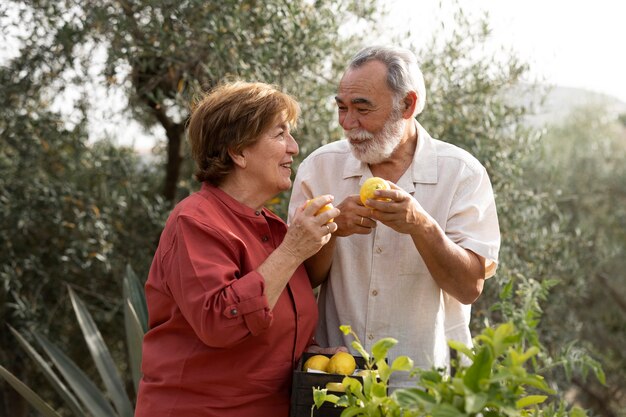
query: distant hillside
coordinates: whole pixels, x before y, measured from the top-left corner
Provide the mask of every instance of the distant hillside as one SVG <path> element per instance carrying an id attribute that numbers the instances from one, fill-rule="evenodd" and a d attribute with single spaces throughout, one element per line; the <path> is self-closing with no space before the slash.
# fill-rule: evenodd
<path id="1" fill-rule="evenodd" d="M 606 109 L 608 113 L 615 117 L 621 114 L 626 114 L 626 104 L 613 96 L 577 88 L 563 87 L 546 87 L 541 91 L 529 92 L 527 86 L 522 86 L 512 94 L 512 99 L 514 103 L 527 105 L 534 104 L 534 110 L 532 115 L 528 118 L 530 123 L 536 126 L 541 126 L 547 124 L 559 123 L 565 119 L 574 109 L 584 107 L 602 107 Z M 541 98 L 545 93 L 544 103 L 540 103 Z"/>

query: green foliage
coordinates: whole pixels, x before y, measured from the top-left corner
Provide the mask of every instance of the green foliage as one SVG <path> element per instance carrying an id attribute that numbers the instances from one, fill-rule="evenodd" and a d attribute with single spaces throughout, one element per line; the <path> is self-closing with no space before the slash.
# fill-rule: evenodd
<path id="1" fill-rule="evenodd" d="M 30 328 L 24 335 L 11 327 L 12 332 L 19 343 L 44 374 L 49 382 L 75 416 L 93 415 L 95 417 L 105 417 L 120 416 L 133 417 L 133 403 L 126 392 L 124 379 L 120 375 L 109 350 L 92 316 L 79 296 L 69 287 L 70 298 L 85 341 L 105 387 L 104 392 L 57 346 L 52 343 L 39 331 Z M 126 308 L 125 313 L 125 321 L 131 325 L 127 327 L 127 343 L 129 350 L 141 351 L 143 333 L 137 334 L 134 329 L 143 329 L 147 327 L 146 316 L 141 313 L 145 308 L 145 300 L 141 294 L 141 285 L 130 266 L 124 278 L 124 297 Z M 60 416 L 50 405 L 4 367 L 0 365 L 0 375 L 34 407 L 45 416 L 56 417 Z M 131 356 L 131 369 L 136 370 L 140 369 L 141 356 Z M 47 361 L 27 340 L 34 339 L 47 356 Z"/>
<path id="2" fill-rule="evenodd" d="M 601 106 L 590 106 L 576 109 L 559 124 L 549 126 L 542 142 L 540 158 L 527 170 L 529 178 L 537 179 L 538 192 L 551 196 L 559 212 L 550 229 L 552 239 L 559 239 L 559 252 L 555 252 L 552 276 L 559 281 L 552 302 L 546 304 L 540 337 L 559 363 L 559 357 L 575 365 L 573 370 L 567 365 L 559 375 L 560 380 L 572 381 L 580 400 L 605 415 L 623 415 L 626 408 L 622 383 L 626 378 L 626 357 L 623 347 L 626 343 L 626 279 L 624 272 L 626 265 L 626 129 L 608 109 Z M 606 375 L 606 387 L 595 382 L 586 376 L 594 363 L 580 353 L 586 351 L 602 362 Z M 577 342 L 563 343 L 569 339 Z"/>
<path id="3" fill-rule="evenodd" d="M 60 78 L 72 79 L 74 87 L 81 89 L 86 80 L 88 70 L 76 71 L 76 67 L 88 68 L 96 53 L 106 53 L 106 62 L 102 68 L 95 68 L 100 81 L 107 90 L 123 91 L 128 98 L 128 115 L 147 126 L 158 126 L 162 128 L 167 147 L 163 194 L 171 203 L 184 196 L 184 190 L 177 191 L 181 174 L 190 170 L 183 165 L 185 122 L 188 117 L 190 104 L 203 92 L 225 79 L 239 78 L 274 83 L 298 97 L 304 113 L 310 113 L 309 121 L 302 126 L 300 139 L 304 151 L 310 150 L 327 137 L 332 118 L 327 99 L 336 77 L 335 62 L 344 62 L 353 40 L 338 36 L 340 24 L 372 17 L 376 0 L 342 2 L 337 0 L 295 1 L 219 0 L 215 1 L 193 0 L 174 2 L 163 0 L 144 0 L 137 2 L 105 0 L 96 2 L 43 0 L 33 4 L 27 1 L 12 1 L 14 8 L 20 10 L 20 40 L 23 46 L 19 60 L 27 67 L 28 75 L 37 83 Z M 58 84 L 46 83 L 54 94 L 63 87 Z"/>
<path id="4" fill-rule="evenodd" d="M 314 388 L 314 407 L 319 408 L 326 401 L 345 408 L 341 417 L 357 416 L 384 417 L 388 416 L 419 417 L 431 416 L 435 417 L 512 416 L 585 416 L 586 412 L 576 407 L 566 411 L 562 402 L 550 405 L 556 393 L 540 375 L 534 371 L 532 363 L 540 352 L 540 348 L 532 342 L 530 347 L 525 347 L 527 341 L 511 322 L 494 327 L 487 327 L 474 340 L 474 346 L 468 347 L 452 340 L 449 345 L 459 356 L 466 355 L 467 361 L 453 361 L 451 374 L 443 369 L 424 370 L 414 367 L 409 357 L 398 358 L 389 368 L 385 361 L 388 350 L 398 342 L 393 339 L 382 339 L 375 344 L 370 355 L 361 348 L 358 339 L 354 345 L 361 354 L 379 367 L 379 380 L 370 374 L 365 377 L 363 384 L 353 377 L 345 377 L 342 383 L 346 391 L 341 397 L 328 394 L 326 389 Z M 411 372 L 415 386 L 395 389 L 392 393 L 388 393 L 389 376 L 395 372 Z M 341 326 L 345 334 L 350 331 L 349 326 Z"/>

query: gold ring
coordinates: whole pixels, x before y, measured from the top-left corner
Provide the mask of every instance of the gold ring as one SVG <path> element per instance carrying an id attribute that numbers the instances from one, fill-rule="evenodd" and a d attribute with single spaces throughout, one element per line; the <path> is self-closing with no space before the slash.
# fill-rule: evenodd
<path id="1" fill-rule="evenodd" d="M 330 234 L 332 233 L 328 224 L 325 224 L 326 227 L 329 235 Z"/>
<path id="2" fill-rule="evenodd" d="M 364 218 L 365 217 L 361 216 L 360 224 L 362 227 L 364 219 Z"/>

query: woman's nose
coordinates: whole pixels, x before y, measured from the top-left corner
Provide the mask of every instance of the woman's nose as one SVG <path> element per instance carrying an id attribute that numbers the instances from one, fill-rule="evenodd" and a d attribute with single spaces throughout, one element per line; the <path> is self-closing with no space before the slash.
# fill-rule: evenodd
<path id="1" fill-rule="evenodd" d="M 287 152 L 291 154 L 296 155 L 299 153 L 299 146 L 297 142 L 290 132 L 289 136 L 290 140 L 288 144 L 287 151 Z"/>

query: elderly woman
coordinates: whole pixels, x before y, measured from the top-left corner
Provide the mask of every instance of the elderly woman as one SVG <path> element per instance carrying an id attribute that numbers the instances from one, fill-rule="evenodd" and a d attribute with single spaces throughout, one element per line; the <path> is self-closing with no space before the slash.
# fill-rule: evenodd
<path id="1" fill-rule="evenodd" d="M 289 229 L 281 219 L 264 207 L 264 203 L 291 186 L 293 156 L 298 153 L 298 146 L 290 132 L 298 117 L 299 107 L 293 98 L 266 84 L 235 82 L 217 87 L 197 105 L 191 116 L 188 127 L 192 154 L 198 167 L 196 177 L 202 184 L 200 190 L 179 203 L 172 212 L 162 233 L 145 288 L 150 322 L 143 346 L 143 377 L 140 383 L 136 412 L 137 417 L 180 416 L 236 416 L 275 417 L 288 416 L 291 373 L 302 353 L 311 346 L 317 318 L 316 304 L 303 262 L 327 243 L 337 226 L 327 222 L 340 213 L 337 209 L 316 213 L 333 198 L 326 194 L 299 208 Z"/>

